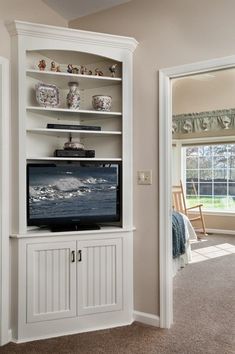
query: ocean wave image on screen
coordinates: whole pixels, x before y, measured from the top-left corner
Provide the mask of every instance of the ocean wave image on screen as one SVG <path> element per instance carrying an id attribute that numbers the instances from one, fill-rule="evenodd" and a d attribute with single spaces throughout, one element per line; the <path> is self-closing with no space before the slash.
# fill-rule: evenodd
<path id="1" fill-rule="evenodd" d="M 116 215 L 117 183 L 117 171 L 116 167 L 102 168 L 88 168 L 84 167 L 80 168 L 69 169 L 65 167 L 61 168 L 51 168 L 48 174 L 48 168 L 43 167 L 35 169 L 31 169 L 29 177 L 30 182 L 29 191 L 29 209 L 30 217 L 34 219 L 66 217 L 89 216 Z"/>

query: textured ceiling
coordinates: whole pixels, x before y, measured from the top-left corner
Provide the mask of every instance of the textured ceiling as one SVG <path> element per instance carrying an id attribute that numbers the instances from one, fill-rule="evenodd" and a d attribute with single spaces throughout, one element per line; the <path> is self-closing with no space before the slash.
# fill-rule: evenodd
<path id="1" fill-rule="evenodd" d="M 67 20 L 69 21 L 81 17 L 109 8 L 131 1 L 132 0 L 43 0 L 44 4 L 45 3 L 54 10 Z"/>

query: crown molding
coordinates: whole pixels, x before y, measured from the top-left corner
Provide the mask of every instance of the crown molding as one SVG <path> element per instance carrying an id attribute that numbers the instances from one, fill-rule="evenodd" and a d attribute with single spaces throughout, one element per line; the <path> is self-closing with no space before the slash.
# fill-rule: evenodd
<path id="1" fill-rule="evenodd" d="M 139 43 L 133 38 L 131 37 L 120 36 L 103 33 L 72 29 L 64 27 L 60 27 L 48 25 L 33 23 L 26 22 L 22 21 L 14 21 L 6 24 L 8 31 L 11 36 L 23 35 L 24 36 L 45 38 L 55 40 L 60 40 L 72 42 L 83 43 L 97 45 L 97 44 L 114 48 L 128 50 L 133 53 Z"/>

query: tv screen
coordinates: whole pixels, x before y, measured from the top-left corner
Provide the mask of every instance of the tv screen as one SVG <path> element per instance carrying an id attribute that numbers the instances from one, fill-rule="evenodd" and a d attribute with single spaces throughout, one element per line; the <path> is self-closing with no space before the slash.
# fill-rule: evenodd
<path id="1" fill-rule="evenodd" d="M 27 182 L 28 194 L 27 207 L 28 213 L 27 217 L 28 221 L 28 225 L 48 225 L 52 224 L 57 225 L 65 223 L 82 224 L 99 222 L 120 221 L 120 165 L 116 163 L 83 164 L 67 164 L 63 165 L 59 164 L 29 164 L 27 167 Z"/>

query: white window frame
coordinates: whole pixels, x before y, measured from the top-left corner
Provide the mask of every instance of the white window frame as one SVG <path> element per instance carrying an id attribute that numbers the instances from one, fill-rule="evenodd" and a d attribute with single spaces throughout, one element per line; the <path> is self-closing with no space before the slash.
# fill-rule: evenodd
<path id="1" fill-rule="evenodd" d="M 197 144 L 193 145 L 193 143 L 191 143 L 187 146 L 184 142 L 184 146 L 181 147 L 182 151 L 181 153 L 182 163 L 181 161 L 182 170 L 181 177 L 185 192 L 186 194 L 186 149 L 187 147 L 200 146 L 206 146 L 210 145 L 210 141 L 206 140 L 208 141 L 204 141 L 201 143 L 197 140 Z M 231 216 L 235 213 L 235 209 L 234 211 L 231 209 L 203 208 L 203 212 L 206 214 L 211 215 L 218 215 Z M 229 140 L 222 141 L 222 140 L 218 142 L 218 145 L 225 144 L 231 144 L 235 145 L 235 137 L 233 142 L 232 140 L 231 142 L 232 137 L 230 135 Z M 191 213 L 196 214 L 199 212 L 197 211 L 192 210 Z M 197 169 L 194 170 L 200 170 L 199 165 Z M 212 195 L 214 196 L 214 192 Z M 186 199 L 187 201 L 187 197 L 186 195 Z"/>

